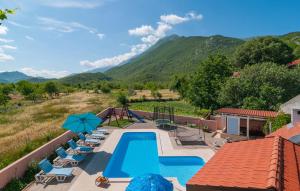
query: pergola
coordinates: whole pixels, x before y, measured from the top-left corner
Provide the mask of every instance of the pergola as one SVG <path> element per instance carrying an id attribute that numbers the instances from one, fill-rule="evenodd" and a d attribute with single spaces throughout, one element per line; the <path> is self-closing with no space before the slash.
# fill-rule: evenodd
<path id="1" fill-rule="evenodd" d="M 263 126 L 260 124 L 265 124 L 260 122 L 266 122 L 268 118 L 272 118 L 276 117 L 278 113 L 273 111 L 255 110 L 246 109 L 230 108 L 222 108 L 216 111 L 221 115 L 222 124 L 222 128 L 225 129 L 228 134 L 240 135 L 241 123 L 242 120 L 246 120 L 246 135 L 249 139 L 250 135 L 250 131 L 251 125 L 250 127 L 250 122 L 251 120 L 253 124 L 256 122 L 257 126 Z M 269 127 L 271 130 L 271 123 L 269 123 Z"/>

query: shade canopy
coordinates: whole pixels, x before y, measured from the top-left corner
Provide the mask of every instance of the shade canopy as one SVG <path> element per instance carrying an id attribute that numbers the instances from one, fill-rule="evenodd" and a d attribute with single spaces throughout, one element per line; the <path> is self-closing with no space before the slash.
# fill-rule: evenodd
<path id="1" fill-rule="evenodd" d="M 102 123 L 103 121 L 102 119 L 91 113 L 84 113 L 82 114 L 77 114 L 69 115 L 68 117 L 63 124 L 62 127 L 75 133 L 84 132 L 90 132 L 96 129 L 98 125 Z"/>
<path id="2" fill-rule="evenodd" d="M 126 190 L 127 191 L 173 191 L 173 184 L 164 178 L 160 175 L 156 174 L 144 174 L 146 175 L 139 176 L 132 179 Z"/>

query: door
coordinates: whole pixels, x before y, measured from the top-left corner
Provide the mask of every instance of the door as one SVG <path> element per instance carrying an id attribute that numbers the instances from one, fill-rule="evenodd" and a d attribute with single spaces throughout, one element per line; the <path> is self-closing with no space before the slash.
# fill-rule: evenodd
<path id="1" fill-rule="evenodd" d="M 238 117 L 228 116 L 227 119 L 227 133 L 230 134 L 236 135 L 240 135 L 240 118 Z"/>

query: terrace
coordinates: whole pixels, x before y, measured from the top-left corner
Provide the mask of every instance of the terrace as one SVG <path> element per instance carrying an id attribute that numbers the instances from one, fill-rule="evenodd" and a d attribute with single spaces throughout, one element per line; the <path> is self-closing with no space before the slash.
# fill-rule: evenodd
<path id="1" fill-rule="evenodd" d="M 73 178 L 69 179 L 64 183 L 57 184 L 56 180 L 51 182 L 46 185 L 33 183 L 25 189 L 29 191 L 52 190 L 100 190 L 95 184 L 95 180 L 97 176 L 102 175 L 119 141 L 124 133 L 129 132 L 152 132 L 156 134 L 157 140 L 157 148 L 159 156 L 194 156 L 201 157 L 206 163 L 215 153 L 208 145 L 194 146 L 183 146 L 177 145 L 171 133 L 164 130 L 158 129 L 154 123 L 148 120 L 147 123 L 134 123 L 130 125 L 125 129 L 116 128 L 116 127 L 106 126 L 102 127 L 109 130 L 109 135 L 107 135 L 106 139 L 102 141 L 99 147 L 95 147 L 94 153 L 88 156 L 86 161 L 81 164 L 77 167 L 75 167 L 74 176 Z M 125 190 L 130 181 L 131 178 L 110 178 L 110 185 L 101 189 L 105 190 Z M 176 178 L 172 177 L 167 177 L 173 184 L 176 191 L 185 190 L 184 186 L 180 185 Z"/>
<path id="2" fill-rule="evenodd" d="M 46 184 L 42 184 L 33 182 L 25 188 L 26 191 L 55 190 L 68 190 L 72 191 L 83 190 L 98 190 L 125 191 L 131 180 L 142 172 L 153 173 L 157 172 L 172 183 L 175 191 L 188 191 L 201 189 L 208 190 L 212 190 L 225 189 L 233 187 L 244 189 L 248 187 L 255 189 L 268 189 L 269 185 L 264 182 L 265 178 L 258 180 L 253 180 L 252 172 L 260 171 L 260 168 L 264 165 L 263 177 L 269 174 L 270 160 L 274 158 L 278 164 L 274 169 L 283 169 L 285 171 L 291 164 L 280 162 L 283 154 L 290 152 L 295 152 L 295 157 L 287 160 L 291 160 L 297 167 L 291 167 L 295 172 L 299 168 L 295 162 L 300 160 L 296 150 L 300 150 L 292 138 L 295 133 L 291 134 L 285 132 L 298 132 L 299 118 L 299 109 L 294 109 L 292 119 L 294 126 L 289 128 L 285 126 L 267 137 L 254 140 L 235 141 L 225 144 L 228 140 L 221 137 L 217 138 L 216 133 L 221 131 L 222 125 L 218 124 L 222 118 L 214 118 L 211 120 L 182 116 L 172 116 L 176 128 L 163 128 L 157 124 L 157 122 L 151 120 L 152 112 L 133 111 L 137 117 L 136 120 L 123 127 L 115 127 L 116 121 L 109 123 L 110 119 L 115 119 L 110 115 L 113 109 L 109 108 L 99 113 L 99 117 L 107 120 L 100 129 L 106 129 L 107 133 L 99 146 L 94 147 L 93 152 L 87 155 L 85 160 L 77 166 L 73 167 L 73 176 L 68 178 L 63 182 L 59 183 L 54 179 Z M 7 174 L 16 173 L 13 177 L 22 176 L 19 163 L 25 160 L 22 165 L 28 164 L 29 158 L 25 156 L 17 162 L 0 171 L 0 176 L 7 169 Z M 183 141 L 177 138 L 184 135 L 197 135 L 202 141 L 189 144 L 181 144 Z M 75 135 L 68 131 L 60 137 L 61 143 L 56 143 L 49 148 L 55 150 L 59 144 L 64 143 Z M 95 181 L 100 176 L 104 176 L 109 178 L 110 183 L 100 187 L 96 186 Z M 44 146 L 39 150 L 34 151 L 32 155 L 38 160 L 43 158 L 47 152 Z M 255 161 L 248 174 L 243 171 L 248 168 L 252 156 Z M 235 176 L 231 178 L 229 182 L 224 181 L 224 176 L 230 177 L 235 167 L 237 167 L 234 172 Z M 122 109 L 115 109 L 114 112 L 118 119 L 122 115 Z M 136 142 L 130 139 L 131 135 L 138 136 L 137 140 L 147 141 L 145 142 Z M 243 177 L 243 181 L 240 185 L 237 176 Z M 202 130 L 200 126 L 207 126 L 207 131 Z M 200 128 L 187 125 L 193 123 Z M 0 185 L 4 182 L 3 176 L 0 180 Z M 216 148 L 216 142 L 222 143 Z M 286 149 L 281 153 L 279 152 L 282 148 Z M 275 189 L 279 186 L 271 184 Z M 222 174 L 218 173 L 222 167 Z M 147 136 L 154 137 L 148 140 Z M 123 120 L 128 120 L 126 115 Z M 204 162 L 199 164 L 199 160 Z M 296 186 L 300 186 L 299 181 Z M 53 144 L 52 141 L 47 144 Z M 295 149 L 290 151 L 291 147 Z M 167 160 L 173 160 L 171 163 Z M 196 165 L 195 160 L 198 160 Z"/>

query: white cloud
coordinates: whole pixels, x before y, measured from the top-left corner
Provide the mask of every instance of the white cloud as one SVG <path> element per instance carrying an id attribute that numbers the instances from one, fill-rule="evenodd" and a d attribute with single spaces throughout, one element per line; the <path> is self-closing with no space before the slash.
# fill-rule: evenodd
<path id="1" fill-rule="evenodd" d="M 5 26 L 1 26 L 0 24 L 0 35 L 3 35 L 7 34 L 8 30 L 9 29 Z"/>
<path id="2" fill-rule="evenodd" d="M 174 25 L 182 23 L 187 21 L 194 20 L 200 20 L 204 17 L 200 14 L 196 14 L 195 12 L 190 12 L 188 13 L 183 17 L 173 14 L 164 15 L 160 16 L 161 21 L 168 24 Z"/>
<path id="3" fill-rule="evenodd" d="M 100 6 L 105 2 L 102 0 L 48 0 L 43 4 L 51 7 L 60 8 L 75 8 L 88 9 L 92 9 Z"/>
<path id="4" fill-rule="evenodd" d="M 31 28 L 29 26 L 22 24 L 12 21 L 8 20 L 7 22 L 12 25 L 18 27 L 23 28 L 27 28 L 25 29 Z"/>
<path id="5" fill-rule="evenodd" d="M 98 32 L 95 28 L 89 27 L 80 23 L 76 22 L 66 22 L 58 20 L 53 18 L 45 17 L 38 17 L 38 19 L 43 29 L 51 31 L 53 31 L 65 33 L 69 33 L 77 31 L 82 30 L 86 31 L 92 34 L 96 34 L 101 40 L 104 36 L 104 34 Z"/>
<path id="6" fill-rule="evenodd" d="M 201 20 L 203 16 L 194 12 L 189 12 L 183 17 L 173 14 L 166 15 L 162 15 L 157 23 L 157 27 L 155 28 L 149 25 L 144 25 L 128 30 L 129 35 L 135 36 L 139 36 L 142 43 L 131 46 L 130 52 L 125 53 L 115 56 L 101 59 L 94 61 L 85 60 L 80 62 L 81 65 L 86 66 L 92 68 L 98 68 L 111 67 L 116 66 L 129 59 L 143 52 L 158 41 L 160 39 L 166 36 L 167 32 L 171 30 L 175 25 L 193 20 Z"/>
<path id="7" fill-rule="evenodd" d="M 9 43 L 14 42 L 14 40 L 8 39 L 0 38 L 0 42 L 5 43 Z"/>
<path id="8" fill-rule="evenodd" d="M 33 41 L 36 40 L 32 37 L 28 35 L 27 35 L 24 37 L 28 40 Z"/>
<path id="9" fill-rule="evenodd" d="M 16 50 L 17 48 L 17 47 L 9 45 L 1 45 L 0 47 L 0 51 L 5 49 L 12 50 Z"/>
<path id="10" fill-rule="evenodd" d="M 105 36 L 106 35 L 102 33 L 98 33 L 97 35 L 100 40 L 102 40 Z"/>
<path id="11" fill-rule="evenodd" d="M 147 25 L 143 25 L 140 27 L 138 27 L 134 29 L 131 29 L 128 31 L 130 35 L 143 36 L 148 35 L 152 33 L 153 33 L 154 29 L 153 30 L 152 26 Z"/>
<path id="12" fill-rule="evenodd" d="M 168 15 L 164 15 L 160 16 L 161 21 L 165 22 L 165 23 L 174 25 L 177 24 L 187 21 L 187 18 L 185 17 L 181 17 L 174 14 L 170 14 Z"/>
<path id="13" fill-rule="evenodd" d="M 71 74 L 69 73 L 71 72 L 66 71 L 62 71 L 46 70 L 45 69 L 39 70 L 28 67 L 25 68 L 22 68 L 21 71 L 22 72 L 30 76 L 37 77 L 54 78 L 59 78 L 64 77 Z"/>
<path id="14" fill-rule="evenodd" d="M 99 60 L 93 61 L 86 60 L 82 61 L 80 61 L 80 64 L 83 66 L 85 66 L 93 68 L 101 68 L 113 66 L 116 66 L 122 62 L 123 62 L 131 58 L 131 57 L 135 55 L 131 52 L 130 52 L 116 56 L 108 58 L 104 58 Z"/>
<path id="15" fill-rule="evenodd" d="M 14 60 L 14 57 L 10 55 L 5 53 L 5 50 L 13 50 L 17 49 L 17 47 L 8 45 L 4 44 L 6 45 L 0 45 L 0 62 L 5 62 Z M 0 35 L 6 35 L 8 31 L 8 28 L 5 26 L 0 25 Z M 6 39 L 0 38 L 0 42 L 5 43 L 13 42 L 13 40 Z"/>
<path id="16" fill-rule="evenodd" d="M 6 54 L 2 52 L 0 52 L 0 62 L 2 62 L 13 61 L 14 59 L 14 57 L 10 55 Z"/>

